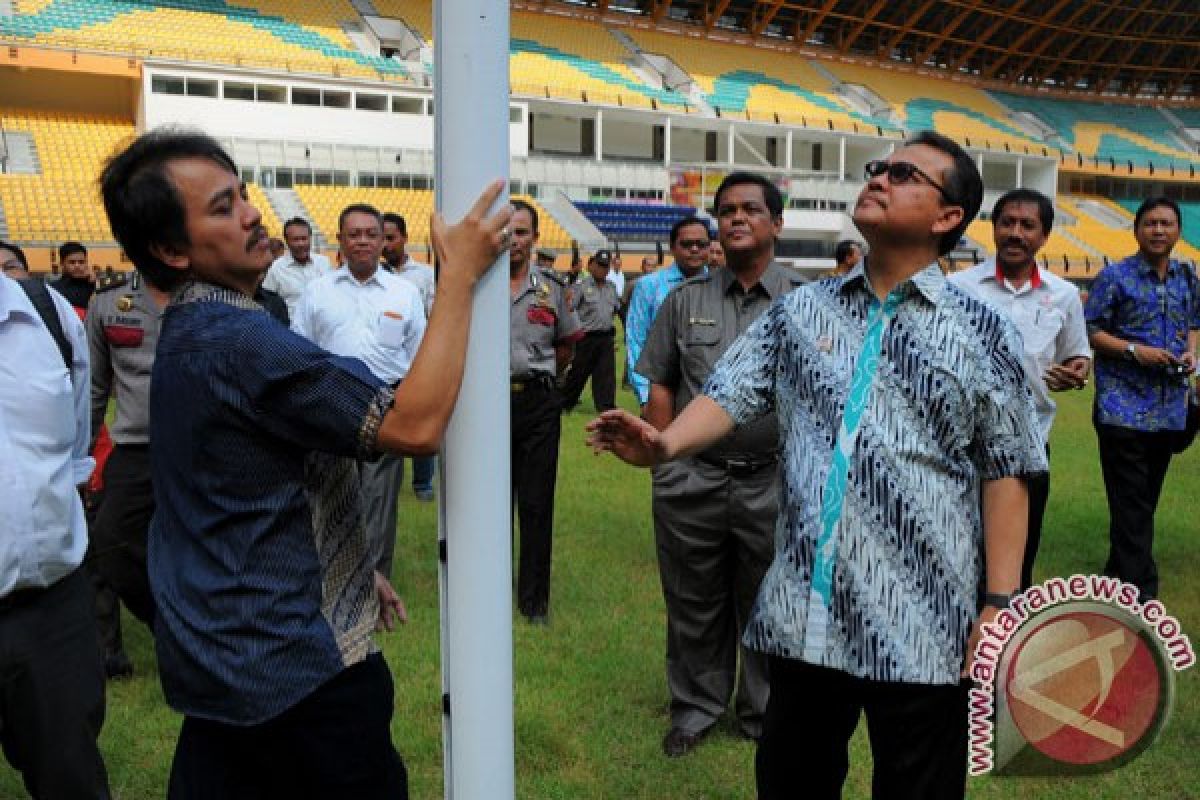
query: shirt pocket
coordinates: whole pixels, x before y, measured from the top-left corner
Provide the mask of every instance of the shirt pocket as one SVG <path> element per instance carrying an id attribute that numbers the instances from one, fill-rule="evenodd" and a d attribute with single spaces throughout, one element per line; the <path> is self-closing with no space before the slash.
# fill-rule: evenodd
<path id="1" fill-rule="evenodd" d="M 1017 317 L 1018 329 L 1021 334 L 1025 352 L 1031 356 L 1038 357 L 1048 354 L 1049 358 L 1053 358 L 1055 341 L 1064 324 L 1064 316 L 1058 308 L 1042 306 L 1035 309 L 1024 309 Z"/>
<path id="2" fill-rule="evenodd" d="M 683 359 L 686 369 L 697 383 L 703 384 L 720 356 L 721 332 L 719 321 L 691 317 L 684 331 L 683 342 Z"/>
<path id="3" fill-rule="evenodd" d="M 406 346 L 409 332 L 410 321 L 387 311 L 379 315 L 377 332 L 379 344 L 384 347 L 392 349 L 399 349 Z"/>

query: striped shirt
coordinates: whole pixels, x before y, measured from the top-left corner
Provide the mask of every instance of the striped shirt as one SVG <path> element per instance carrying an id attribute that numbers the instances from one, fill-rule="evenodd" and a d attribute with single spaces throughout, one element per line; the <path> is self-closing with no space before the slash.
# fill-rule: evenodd
<path id="1" fill-rule="evenodd" d="M 777 413 L 782 454 L 782 488 L 775 560 L 765 577 L 744 637 L 748 647 L 874 680 L 929 684 L 957 683 L 981 588 L 983 545 L 979 498 L 980 481 L 1045 472 L 1044 446 L 1021 362 L 1021 343 L 1013 326 L 991 307 L 949 284 L 935 263 L 901 284 L 881 303 L 872 291 L 863 268 L 801 287 L 778 302 L 723 356 L 704 390 L 741 426 L 773 411 Z"/>

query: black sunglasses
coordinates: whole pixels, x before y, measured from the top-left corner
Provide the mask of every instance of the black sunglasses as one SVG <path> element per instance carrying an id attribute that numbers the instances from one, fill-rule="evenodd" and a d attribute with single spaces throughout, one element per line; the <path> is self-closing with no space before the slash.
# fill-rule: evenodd
<path id="1" fill-rule="evenodd" d="M 706 239 L 704 240 L 678 240 L 677 244 L 680 248 L 685 250 L 700 249 L 707 249 L 710 245 L 710 240 Z"/>
<path id="2" fill-rule="evenodd" d="M 957 206 L 957 201 L 951 196 L 945 188 L 916 165 L 906 161 L 897 161 L 874 160 L 866 162 L 864 169 L 866 180 L 887 173 L 889 182 L 897 185 L 901 185 L 912 182 L 918 176 L 931 186 L 938 190 L 947 203 Z"/>

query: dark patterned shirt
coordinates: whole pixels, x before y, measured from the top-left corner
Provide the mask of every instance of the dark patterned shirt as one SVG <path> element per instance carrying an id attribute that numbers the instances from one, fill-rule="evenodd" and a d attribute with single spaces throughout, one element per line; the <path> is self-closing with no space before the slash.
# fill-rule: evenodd
<path id="1" fill-rule="evenodd" d="M 1090 331 L 1103 331 L 1131 343 L 1162 348 L 1179 358 L 1186 350 L 1189 330 L 1200 329 L 1200 297 L 1195 276 L 1189 267 L 1174 260 L 1169 261 L 1165 280 L 1160 281 L 1155 270 L 1137 254 L 1105 267 L 1098 275 L 1091 288 L 1085 308 L 1085 318 Z M 1105 357 L 1097 351 L 1095 365 L 1096 391 L 1096 418 L 1101 423 L 1145 431 L 1183 430 L 1186 418 L 1186 384 L 1159 367 L 1145 367 L 1131 360 Z"/>
<path id="2" fill-rule="evenodd" d="M 186 714 L 236 724 L 257 724 L 285 711 L 348 666 L 360 662 L 374 649 L 370 636 L 379 613 L 371 562 L 363 531 L 354 458 L 371 456 L 378 428 L 393 394 L 359 361 L 332 355 L 286 328 L 243 294 L 195 283 L 178 294 L 163 319 L 150 393 L 151 454 L 157 510 L 148 535 L 148 570 L 157 607 L 156 643 L 164 694 L 172 707 Z"/>
<path id="3" fill-rule="evenodd" d="M 976 617 L 984 551 L 979 498 L 981 480 L 1043 473 L 1048 467 L 1014 328 L 993 309 L 948 283 L 935 263 L 899 286 L 881 304 L 872 291 L 861 266 L 846 275 L 805 285 L 774 304 L 721 359 L 705 390 L 740 426 L 773 411 L 778 415 L 783 462 L 776 556 L 764 579 L 745 636 L 747 647 L 876 680 L 931 684 L 957 683 L 970 629 Z"/>

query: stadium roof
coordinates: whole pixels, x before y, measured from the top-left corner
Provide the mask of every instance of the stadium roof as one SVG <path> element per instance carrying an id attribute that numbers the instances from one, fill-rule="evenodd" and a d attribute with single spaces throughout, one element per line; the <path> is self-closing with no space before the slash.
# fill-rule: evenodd
<path id="1" fill-rule="evenodd" d="M 1016 86 L 1159 98 L 1197 98 L 1200 93 L 1200 4 L 1194 0 L 588 0 L 574 3 L 604 11 L 642 14 L 658 22 L 668 20 L 798 43 L 811 48 L 827 48 L 842 56 L 863 56 L 967 74 Z"/>

